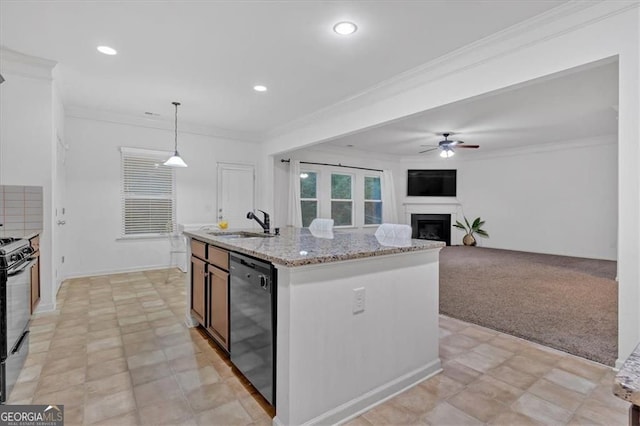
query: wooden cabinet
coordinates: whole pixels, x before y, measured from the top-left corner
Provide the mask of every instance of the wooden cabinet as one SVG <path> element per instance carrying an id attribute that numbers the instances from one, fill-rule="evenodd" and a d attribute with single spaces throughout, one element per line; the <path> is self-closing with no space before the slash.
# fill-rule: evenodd
<path id="1" fill-rule="evenodd" d="M 35 263 L 31 267 L 31 311 L 32 315 L 35 310 L 40 299 L 40 265 L 39 236 L 36 236 L 30 239 L 30 244 L 34 250 Z"/>
<path id="2" fill-rule="evenodd" d="M 206 311 L 206 290 L 207 284 L 206 267 L 206 263 L 202 260 L 192 255 L 191 260 L 191 312 L 193 317 L 204 326 L 205 325 Z"/>
<path id="3" fill-rule="evenodd" d="M 209 297 L 208 300 L 210 309 L 209 309 L 207 321 L 207 329 L 215 340 L 227 350 L 229 345 L 228 339 L 229 329 L 228 290 L 229 292 L 229 273 L 210 264 L 208 268 Z"/>
<path id="4" fill-rule="evenodd" d="M 191 261 L 191 314 L 207 331 L 210 336 L 222 347 L 228 351 L 229 345 L 229 252 L 218 247 L 195 240 L 191 240 L 191 247 L 192 254 Z"/>

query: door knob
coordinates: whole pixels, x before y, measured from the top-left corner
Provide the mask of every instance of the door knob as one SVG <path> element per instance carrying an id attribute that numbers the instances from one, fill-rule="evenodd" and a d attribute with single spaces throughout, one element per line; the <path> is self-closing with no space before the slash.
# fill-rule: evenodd
<path id="1" fill-rule="evenodd" d="M 57 223 L 59 225 L 65 225 L 66 223 L 66 221 L 62 220 L 58 220 Z"/>

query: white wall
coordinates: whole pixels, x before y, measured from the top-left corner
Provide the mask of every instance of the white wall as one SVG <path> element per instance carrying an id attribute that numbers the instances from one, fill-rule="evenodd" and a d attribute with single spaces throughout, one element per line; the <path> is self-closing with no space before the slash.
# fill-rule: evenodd
<path id="1" fill-rule="evenodd" d="M 618 204 L 619 352 L 618 366 L 629 355 L 640 340 L 640 243 L 640 150 L 638 142 L 640 138 L 640 9 L 637 1 L 614 2 L 570 2 L 541 18 L 538 22 L 512 28 L 494 36 L 486 42 L 480 42 L 449 55 L 446 60 L 434 62 L 376 89 L 326 110 L 272 137 L 265 148 L 265 152 L 272 155 L 296 149 L 432 108 L 517 84 L 609 57 L 619 56 Z"/>
<path id="2" fill-rule="evenodd" d="M 486 247 L 570 256 L 617 260 L 617 226 L 618 218 L 617 179 L 617 145 L 615 136 L 587 141 L 559 142 L 553 145 L 492 155 L 487 154 L 476 160 L 478 155 L 456 156 L 454 160 L 405 163 L 402 193 L 406 193 L 406 168 L 453 168 L 458 170 L 457 176 L 458 190 L 456 199 L 461 205 L 461 211 L 470 221 L 479 216 L 487 222 L 484 229 L 490 234 L 490 238 L 477 237 L 478 245 Z M 452 244 L 461 244 L 461 234 L 452 236 Z M 417 199 L 404 197 L 405 202 L 414 203 Z M 429 202 L 428 198 L 419 197 L 420 202 Z"/>
<path id="3" fill-rule="evenodd" d="M 123 271 L 167 267 L 170 263 L 168 239 L 144 239 L 120 240 L 121 227 L 120 176 L 121 171 L 119 146 L 162 150 L 172 150 L 174 140 L 173 129 L 163 129 L 67 115 L 65 134 L 69 150 L 67 154 L 67 234 L 71 239 L 66 250 L 66 276 L 85 276 Z M 189 167 L 185 169 L 177 169 L 177 223 L 208 223 L 217 222 L 215 213 L 217 180 L 216 169 L 217 162 L 235 162 L 257 164 L 259 151 L 255 144 L 228 140 L 179 131 L 178 138 L 179 151 Z"/>
<path id="4" fill-rule="evenodd" d="M 43 229 L 40 239 L 40 249 L 41 299 L 38 310 L 51 310 L 55 308 L 55 282 L 52 261 L 53 245 L 52 241 L 53 219 L 53 169 L 52 156 L 54 141 L 52 130 L 54 117 L 53 108 L 57 101 L 53 96 L 52 81 L 52 72 L 55 62 L 27 56 L 0 47 L 0 71 L 6 81 L 0 85 L 0 185 L 31 185 L 43 187 Z"/>

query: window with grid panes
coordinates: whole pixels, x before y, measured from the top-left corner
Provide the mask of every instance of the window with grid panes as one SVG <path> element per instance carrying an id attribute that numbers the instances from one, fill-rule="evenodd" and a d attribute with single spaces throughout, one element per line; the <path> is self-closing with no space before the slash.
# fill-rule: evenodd
<path id="1" fill-rule="evenodd" d="M 300 194 L 302 218 L 302 227 L 308 227 L 313 219 L 318 218 L 318 175 L 316 172 L 308 171 L 301 171 L 300 176 Z"/>
<path id="2" fill-rule="evenodd" d="M 382 209 L 381 186 L 381 180 L 379 176 L 364 176 L 364 225 L 382 224 Z"/>
<path id="3" fill-rule="evenodd" d="M 334 219 L 334 226 L 353 226 L 353 176 L 348 174 L 342 174 L 332 173 L 331 178 L 331 218 Z"/>

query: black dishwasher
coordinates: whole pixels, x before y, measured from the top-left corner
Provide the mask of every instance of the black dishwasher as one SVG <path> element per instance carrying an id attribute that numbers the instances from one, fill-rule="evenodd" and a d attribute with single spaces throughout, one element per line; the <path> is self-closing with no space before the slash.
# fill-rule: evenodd
<path id="1" fill-rule="evenodd" d="M 275 268 L 270 263 L 247 256 L 231 252 L 230 258 L 230 357 L 232 362 L 271 405 L 275 407 L 275 349 L 276 311 L 275 307 L 276 299 L 276 277 Z"/>

